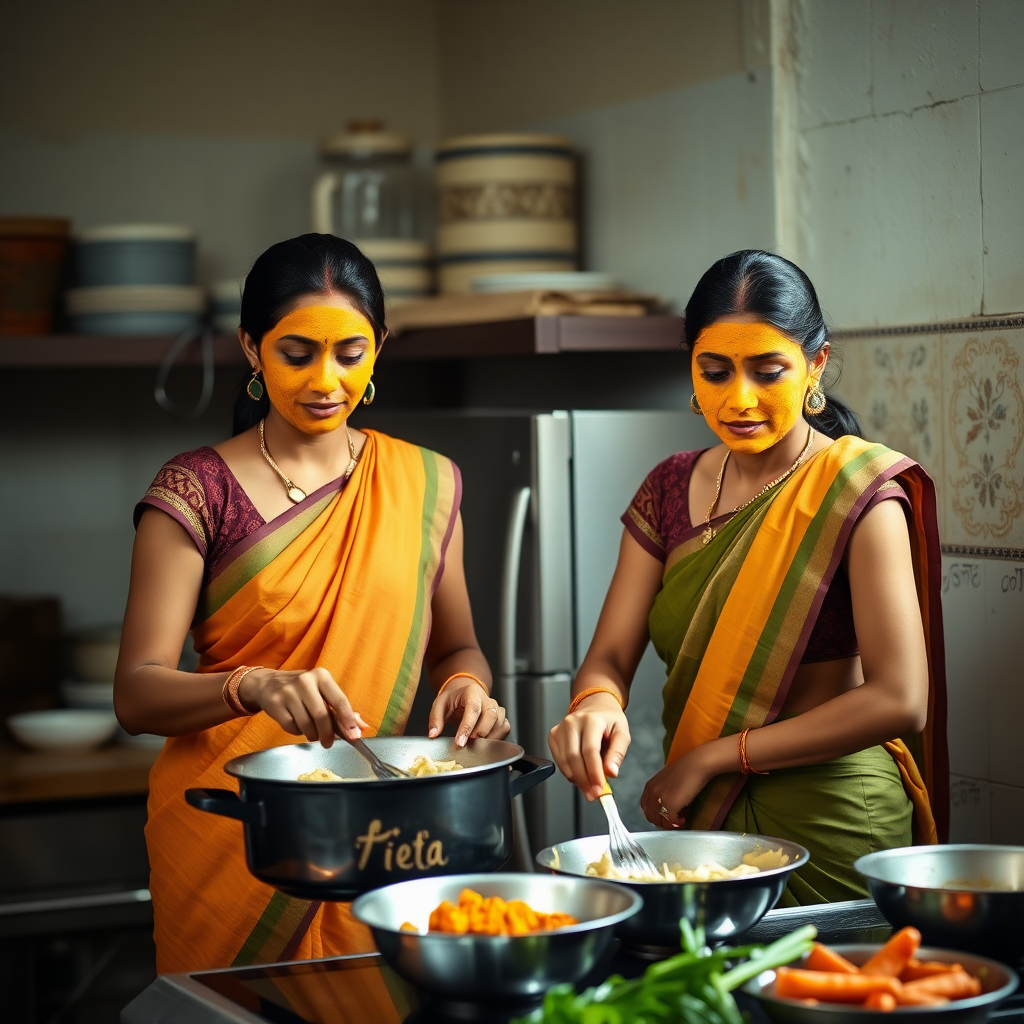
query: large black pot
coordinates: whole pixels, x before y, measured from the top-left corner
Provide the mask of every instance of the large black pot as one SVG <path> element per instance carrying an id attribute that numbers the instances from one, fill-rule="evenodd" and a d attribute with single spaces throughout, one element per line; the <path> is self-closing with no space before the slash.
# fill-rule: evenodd
<path id="1" fill-rule="evenodd" d="M 509 858 L 512 848 L 511 799 L 549 777 L 555 769 L 550 761 L 524 755 L 522 747 L 499 740 L 474 740 L 459 750 L 449 738 L 392 737 L 366 740 L 385 762 L 407 769 L 416 755 L 423 754 L 438 760 L 457 760 L 465 771 L 389 781 L 376 780 L 360 755 L 341 739 L 329 750 L 312 743 L 288 745 L 244 755 L 225 763 L 225 772 L 239 779 L 240 793 L 216 789 L 189 789 L 184 797 L 195 808 L 243 821 L 248 867 L 254 876 L 289 895 L 307 899 L 350 900 L 370 889 L 413 878 L 495 870 Z M 319 767 L 327 768 L 351 782 L 297 782 L 297 776 Z"/>

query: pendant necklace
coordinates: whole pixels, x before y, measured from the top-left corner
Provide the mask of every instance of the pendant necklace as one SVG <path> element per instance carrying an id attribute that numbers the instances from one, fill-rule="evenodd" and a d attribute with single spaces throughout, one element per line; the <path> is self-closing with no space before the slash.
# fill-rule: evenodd
<path id="1" fill-rule="evenodd" d="M 265 420 L 261 419 L 259 424 L 260 451 L 272 469 L 278 474 L 285 486 L 288 498 L 296 504 L 306 499 L 307 495 L 305 491 L 296 485 L 283 471 L 271 456 L 265 444 Z M 356 451 L 351 433 L 346 423 L 345 427 L 350 456 L 350 460 L 344 474 L 344 479 L 347 480 L 355 468 L 356 464 Z"/>
<path id="2" fill-rule="evenodd" d="M 743 510 L 770 490 L 786 479 L 797 469 L 804 459 L 812 444 L 816 432 L 810 427 L 806 444 L 790 468 L 780 476 L 767 484 L 755 495 L 732 510 L 731 516 Z M 706 515 L 704 526 L 701 536 L 702 546 L 706 546 L 716 535 L 718 531 L 710 526 L 710 522 L 720 497 L 726 465 L 732 450 L 727 450 L 718 475 L 715 495 Z"/>

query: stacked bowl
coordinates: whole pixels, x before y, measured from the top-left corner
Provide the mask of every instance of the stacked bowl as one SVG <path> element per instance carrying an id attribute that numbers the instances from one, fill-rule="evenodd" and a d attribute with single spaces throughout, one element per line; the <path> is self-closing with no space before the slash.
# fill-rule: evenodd
<path id="1" fill-rule="evenodd" d="M 175 335 L 199 325 L 205 309 L 205 292 L 194 284 L 196 233 L 189 227 L 165 224 L 118 224 L 91 228 L 78 233 L 74 247 L 74 267 L 77 286 L 66 293 L 66 306 L 72 326 L 77 333 L 111 335 Z"/>

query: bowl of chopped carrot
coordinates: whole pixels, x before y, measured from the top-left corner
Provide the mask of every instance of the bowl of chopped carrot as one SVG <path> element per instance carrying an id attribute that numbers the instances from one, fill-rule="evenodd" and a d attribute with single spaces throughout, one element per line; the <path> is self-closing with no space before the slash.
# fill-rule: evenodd
<path id="1" fill-rule="evenodd" d="M 921 934 L 911 926 L 896 932 L 884 945 L 840 945 L 829 947 L 816 942 L 809 953 L 793 964 L 763 973 L 746 985 L 745 991 L 759 999 L 770 1017 L 784 1024 L 862 1024 L 878 1013 L 940 1016 L 943 1024 L 980 1024 L 988 1019 L 989 1013 L 1018 987 L 1017 973 L 996 961 L 962 952 L 921 947 Z"/>
<path id="2" fill-rule="evenodd" d="M 616 925 L 639 911 L 643 899 L 620 886 L 595 879 L 571 878 L 536 874 L 497 873 L 430 877 L 402 882 L 366 893 L 352 904 L 352 914 L 370 928 L 379 952 L 398 974 L 439 1001 L 450 1003 L 527 1003 L 539 1001 L 552 985 L 583 979 L 613 943 Z"/>

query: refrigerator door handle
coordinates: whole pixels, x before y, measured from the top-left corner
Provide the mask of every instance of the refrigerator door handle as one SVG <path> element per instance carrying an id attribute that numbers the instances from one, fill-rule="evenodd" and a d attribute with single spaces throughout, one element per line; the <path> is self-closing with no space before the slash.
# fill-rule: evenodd
<path id="1" fill-rule="evenodd" d="M 518 603 L 520 568 L 523 543 L 532 491 L 530 487 L 523 487 L 513 492 L 506 534 L 505 551 L 500 596 L 499 670 L 501 680 L 501 695 L 512 730 L 508 740 L 514 742 L 518 724 L 515 680 L 516 670 L 517 610 Z"/>

